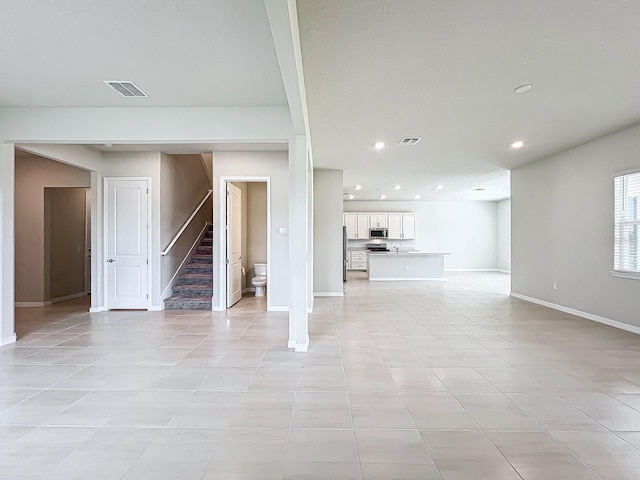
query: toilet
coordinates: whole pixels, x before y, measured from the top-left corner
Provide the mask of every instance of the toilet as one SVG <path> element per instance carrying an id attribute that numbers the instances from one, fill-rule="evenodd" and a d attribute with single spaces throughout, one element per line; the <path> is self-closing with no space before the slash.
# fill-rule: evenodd
<path id="1" fill-rule="evenodd" d="M 255 287 L 255 297 L 261 297 L 265 295 L 266 286 L 267 280 L 267 263 L 257 263 L 253 265 L 254 272 L 254 276 L 251 281 L 253 286 Z"/>

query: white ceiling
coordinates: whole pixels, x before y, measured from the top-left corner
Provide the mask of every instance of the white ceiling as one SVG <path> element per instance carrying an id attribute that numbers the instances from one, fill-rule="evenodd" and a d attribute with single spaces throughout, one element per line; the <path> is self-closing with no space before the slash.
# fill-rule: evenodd
<path id="1" fill-rule="evenodd" d="M 84 107 L 89 106 L 286 106 L 287 102 L 265 7 L 264 0 L 81 0 L 2 0 L 0 19 L 0 106 Z M 104 84 L 104 80 L 131 80 L 148 93 L 150 98 L 123 98 Z"/>
<path id="2" fill-rule="evenodd" d="M 496 200 L 509 196 L 509 170 L 640 121 L 640 28 L 640 2 L 627 0 L 538 0 L 532 3 L 503 0 L 297 0 L 304 72 L 315 166 L 345 170 L 345 190 L 361 199 L 410 199 L 418 193 L 423 200 Z M 0 21 L 0 106 L 46 107 L 127 106 L 287 106 L 287 101 L 264 0 L 50 0 L 3 0 Z M 286 149 L 286 144 L 176 144 L 170 145 L 115 145 L 108 150 L 158 150 L 170 153 L 199 153 L 219 150 Z M 134 80 L 151 98 L 122 98 L 102 83 L 106 80 Z M 403 136 L 423 137 L 416 147 L 396 145 Z M 528 94 L 516 95 L 512 89 L 527 81 L 535 86 Z M 523 139 L 526 147 L 517 151 L 508 148 L 515 139 Z M 387 142 L 382 152 L 372 148 L 376 141 Z"/>
<path id="3" fill-rule="evenodd" d="M 407 199 L 418 193 L 422 199 L 501 199 L 509 195 L 508 170 L 640 121 L 640 51 L 640 2 L 616 0 L 539 0 L 519 3 L 512 0 L 297 0 L 303 60 L 315 166 L 345 169 L 345 191 L 355 194 L 357 200 L 378 198 L 383 193 L 390 199 Z M 396 145 L 403 136 L 420 136 L 422 140 L 416 147 Z M 516 95 L 512 89 L 525 82 L 535 85 L 527 94 Z M 526 144 L 522 150 L 511 150 L 509 145 L 520 138 Z M 386 141 L 387 147 L 380 152 L 373 149 L 375 141 Z M 486 188 L 485 192 L 473 192 L 473 188 Z M 362 191 L 354 191 L 357 183 L 363 186 Z M 408 189 L 392 190 L 392 184 Z M 440 183 L 444 190 L 431 190 Z"/>

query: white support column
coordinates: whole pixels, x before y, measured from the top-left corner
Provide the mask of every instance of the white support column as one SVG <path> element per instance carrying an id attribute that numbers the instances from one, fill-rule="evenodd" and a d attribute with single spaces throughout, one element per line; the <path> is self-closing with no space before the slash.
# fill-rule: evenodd
<path id="1" fill-rule="evenodd" d="M 14 271 L 15 267 L 14 242 L 14 187 L 15 161 L 14 144 L 1 144 L 0 155 L 0 277 L 0 346 L 11 343 L 16 341 L 14 310 Z"/>
<path id="2" fill-rule="evenodd" d="M 308 251 L 308 198 L 307 137 L 303 135 L 297 135 L 289 141 L 289 172 L 290 176 L 289 187 L 289 339 L 288 346 L 298 352 L 306 352 L 309 346 L 307 305 L 308 307 L 308 276 L 309 272 Z"/>
<path id="3" fill-rule="evenodd" d="M 308 313 L 312 313 L 314 305 L 314 285 L 313 281 L 314 275 L 313 268 L 313 237 L 314 233 L 313 228 L 314 223 L 313 216 L 313 165 L 311 152 L 311 148 L 308 148 L 307 153 L 307 210 L 308 232 L 307 240 L 308 286 Z"/>

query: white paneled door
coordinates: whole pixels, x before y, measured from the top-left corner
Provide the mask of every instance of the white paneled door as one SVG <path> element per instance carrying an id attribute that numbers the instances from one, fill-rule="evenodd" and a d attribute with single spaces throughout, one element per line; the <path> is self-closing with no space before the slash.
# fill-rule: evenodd
<path id="1" fill-rule="evenodd" d="M 226 260 L 227 264 L 226 286 L 227 294 L 227 308 L 229 308 L 241 299 L 242 293 L 242 270 L 241 266 L 242 256 L 242 219 L 241 190 L 229 182 L 227 185 L 227 256 Z"/>
<path id="2" fill-rule="evenodd" d="M 107 296 L 109 309 L 145 309 L 149 307 L 148 287 L 148 180 L 117 178 L 119 179 L 106 179 L 107 248 Z"/>

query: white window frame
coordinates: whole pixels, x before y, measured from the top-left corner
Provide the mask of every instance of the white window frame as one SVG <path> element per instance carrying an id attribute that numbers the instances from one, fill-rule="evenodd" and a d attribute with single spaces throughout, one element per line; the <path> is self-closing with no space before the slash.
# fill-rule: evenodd
<path id="1" fill-rule="evenodd" d="M 627 195 L 625 190 L 627 183 L 625 180 L 619 187 L 619 180 L 625 177 L 635 177 L 634 181 L 640 181 L 640 170 L 632 170 L 615 174 L 614 179 L 614 259 L 614 268 L 610 273 L 616 277 L 640 280 L 640 263 L 636 270 L 632 270 L 617 268 L 620 262 L 620 258 L 624 252 L 626 245 L 623 241 L 625 228 L 631 225 L 637 225 L 640 231 L 640 220 L 629 221 L 625 220 L 619 220 L 618 215 L 618 208 L 621 201 L 622 203 L 621 207 L 624 212 Z"/>

